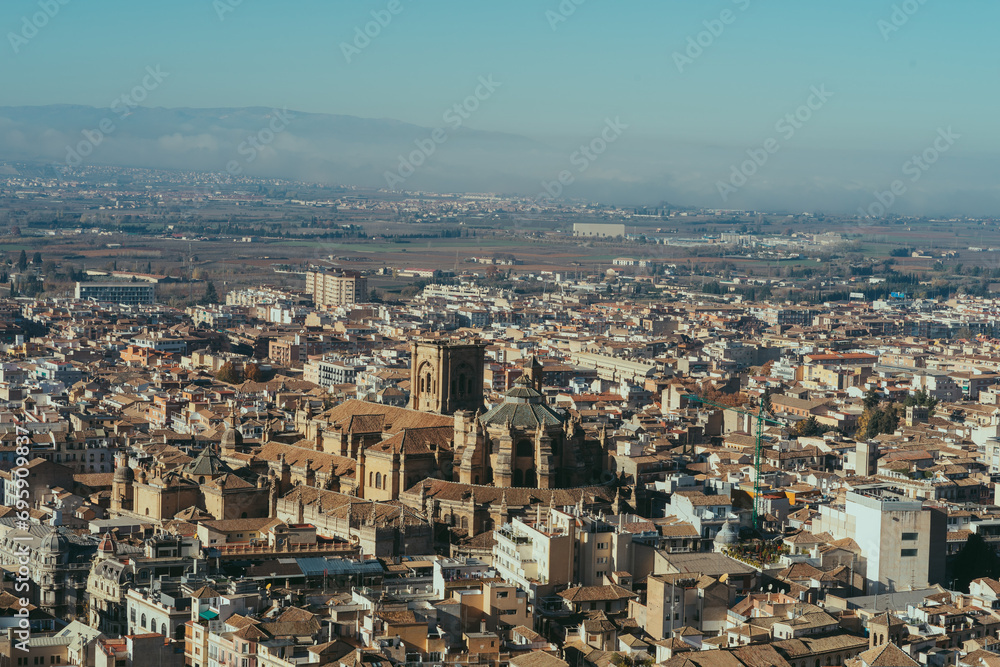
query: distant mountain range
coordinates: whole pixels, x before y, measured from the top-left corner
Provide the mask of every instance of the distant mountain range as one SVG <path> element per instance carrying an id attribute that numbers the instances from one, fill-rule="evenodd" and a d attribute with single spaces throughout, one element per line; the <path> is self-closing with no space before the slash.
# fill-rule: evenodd
<path id="1" fill-rule="evenodd" d="M 679 205 L 795 212 L 808 211 L 853 215 L 901 176 L 900 168 L 911 152 L 825 150 L 791 145 L 769 159 L 739 190 L 720 197 L 720 183 L 730 181 L 734 169 L 748 160 L 747 146 L 686 142 L 683 128 L 666 125 L 660 130 L 678 138 L 652 140 L 629 128 L 592 159 L 581 156 L 579 149 L 600 137 L 604 126 L 598 118 L 592 135 L 540 141 L 513 134 L 477 131 L 444 116 L 440 127 L 423 127 L 389 119 L 373 119 L 266 108 L 164 108 L 102 109 L 71 104 L 28 107 L 0 107 L 0 161 L 28 161 L 221 172 L 341 185 L 439 192 L 493 192 L 537 196 L 547 189 L 567 198 L 632 205 L 659 204 L 667 200 Z M 1000 189 L 995 180 L 997 157 L 968 150 L 964 145 L 945 156 L 917 183 L 907 183 L 907 192 L 894 203 L 889 212 L 907 215 L 999 215 Z"/>
<path id="2" fill-rule="evenodd" d="M 388 119 L 372 119 L 265 108 L 171 109 L 161 108 L 107 109 L 70 105 L 0 108 L 0 160 L 43 160 L 67 165 L 86 164 L 224 172 L 316 182 L 411 190 L 454 191 L 537 192 L 545 175 L 554 180 L 558 170 L 532 169 L 568 156 L 517 135 L 478 131 L 445 123 L 439 128 L 427 128 Z"/>

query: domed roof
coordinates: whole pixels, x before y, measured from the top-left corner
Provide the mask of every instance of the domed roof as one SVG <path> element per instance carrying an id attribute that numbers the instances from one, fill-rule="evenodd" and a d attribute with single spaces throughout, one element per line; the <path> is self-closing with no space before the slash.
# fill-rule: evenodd
<path id="1" fill-rule="evenodd" d="M 243 435 L 238 429 L 238 424 L 235 412 L 231 416 L 230 421 L 226 422 L 226 427 L 222 436 L 220 444 L 221 448 L 225 450 L 235 449 L 243 445 Z"/>
<path id="2" fill-rule="evenodd" d="M 233 449 L 242 446 L 243 442 L 243 436 L 241 432 L 236 429 L 227 426 L 221 438 L 221 447 L 224 449 Z"/>
<path id="3" fill-rule="evenodd" d="M 516 402 L 539 403 L 543 402 L 543 395 L 532 387 L 531 388 L 530 379 L 525 375 L 521 375 L 516 379 L 512 388 L 506 392 L 505 397 L 509 399 L 515 399 L 508 402 Z"/>
<path id="4" fill-rule="evenodd" d="M 50 531 L 43 539 L 40 546 L 41 553 L 62 553 L 68 550 L 69 543 L 66 537 L 61 534 L 54 525 Z"/>
<path id="5" fill-rule="evenodd" d="M 194 476 L 208 476 L 213 478 L 220 475 L 234 471 L 223 461 L 218 457 L 213 447 L 205 447 L 194 460 L 186 464 L 183 469 L 188 474 Z"/>
<path id="6" fill-rule="evenodd" d="M 565 421 L 565 417 L 546 404 L 542 394 L 530 386 L 530 379 L 523 375 L 515 379 L 515 386 L 506 392 L 504 402 L 490 410 L 479 419 L 483 425 L 510 423 L 513 427 L 532 428 L 540 426 L 555 426 L 561 424 Z"/>
<path id="7" fill-rule="evenodd" d="M 121 483 L 124 482 L 132 482 L 134 479 L 134 470 L 126 464 L 122 464 L 117 466 L 114 473 L 113 482 Z"/>
<path id="8" fill-rule="evenodd" d="M 724 545 L 726 546 L 736 544 L 739 540 L 739 528 L 729 521 L 726 521 L 715 537 L 713 542 L 717 545 Z"/>
<path id="9" fill-rule="evenodd" d="M 103 554 L 107 554 L 112 556 L 116 554 L 117 550 L 114 538 L 109 532 L 105 532 L 98 546 L 98 551 Z"/>

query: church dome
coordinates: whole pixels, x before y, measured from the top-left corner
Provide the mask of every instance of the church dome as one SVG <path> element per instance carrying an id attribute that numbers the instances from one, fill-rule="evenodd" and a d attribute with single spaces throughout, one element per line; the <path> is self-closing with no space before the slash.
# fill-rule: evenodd
<path id="1" fill-rule="evenodd" d="M 223 450 L 239 448 L 243 443 L 243 437 L 240 431 L 227 425 L 221 439 L 221 446 Z"/>
<path id="2" fill-rule="evenodd" d="M 61 534 L 54 525 L 48 534 L 43 538 L 39 549 L 42 554 L 60 554 L 67 551 L 69 543 L 66 537 Z"/>
<path id="3" fill-rule="evenodd" d="M 128 483 L 134 480 L 134 470 L 126 464 L 122 464 L 117 466 L 114 473 L 113 482 L 118 483 Z"/>
<path id="4" fill-rule="evenodd" d="M 715 546 L 729 546 L 735 544 L 739 541 L 739 530 L 732 522 L 726 521 L 715 537 L 714 542 Z"/>
<path id="5" fill-rule="evenodd" d="M 557 426 L 564 422 L 565 418 L 545 403 L 543 395 L 531 386 L 529 378 L 523 375 L 515 379 L 515 385 L 505 395 L 504 402 L 489 411 L 480 418 L 481 423 L 486 426 L 494 424 L 501 425 L 510 424 L 515 427 L 524 428 L 533 428 L 541 426 Z"/>

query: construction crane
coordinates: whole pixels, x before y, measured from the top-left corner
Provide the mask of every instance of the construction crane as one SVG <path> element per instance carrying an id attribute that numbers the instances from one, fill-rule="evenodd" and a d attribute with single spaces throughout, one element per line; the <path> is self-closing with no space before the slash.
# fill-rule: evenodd
<path id="1" fill-rule="evenodd" d="M 756 412 L 726 405 L 700 397 L 694 394 L 686 394 L 682 398 L 709 406 L 751 417 L 756 420 L 755 444 L 754 449 L 754 465 L 752 520 L 753 527 L 762 533 L 762 519 L 761 479 L 762 457 L 764 424 L 783 425 L 778 421 L 769 417 L 762 400 Z"/>

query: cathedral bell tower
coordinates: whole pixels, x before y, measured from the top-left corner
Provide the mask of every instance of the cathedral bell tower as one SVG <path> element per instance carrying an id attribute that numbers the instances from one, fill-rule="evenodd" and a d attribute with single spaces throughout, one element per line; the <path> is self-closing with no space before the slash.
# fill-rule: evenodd
<path id="1" fill-rule="evenodd" d="M 483 384 L 485 361 L 485 344 L 477 342 L 469 343 L 446 341 L 415 341 L 412 348 L 411 375 L 411 409 L 448 415 L 460 410 L 478 411 L 483 405 L 484 399 Z"/>

